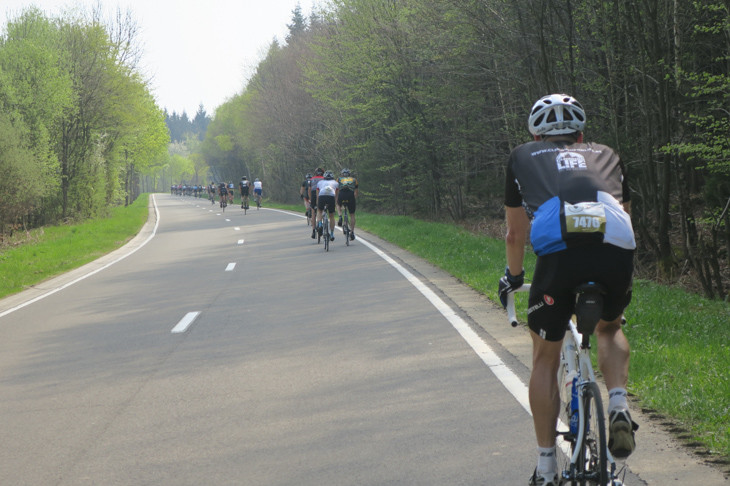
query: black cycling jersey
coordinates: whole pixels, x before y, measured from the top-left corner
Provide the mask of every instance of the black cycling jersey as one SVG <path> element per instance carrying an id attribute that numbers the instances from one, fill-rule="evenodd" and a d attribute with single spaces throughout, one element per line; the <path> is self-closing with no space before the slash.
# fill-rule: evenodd
<path id="1" fill-rule="evenodd" d="M 635 242 L 629 216 L 623 209 L 621 204 L 629 201 L 629 191 L 624 167 L 616 153 L 610 148 L 601 144 L 535 141 L 524 144 L 514 149 L 510 155 L 506 172 L 505 205 L 511 207 L 524 206 L 528 216 L 532 219 L 531 240 L 535 253 L 542 256 L 571 246 L 589 243 L 609 243 L 624 249 L 635 249 Z"/>

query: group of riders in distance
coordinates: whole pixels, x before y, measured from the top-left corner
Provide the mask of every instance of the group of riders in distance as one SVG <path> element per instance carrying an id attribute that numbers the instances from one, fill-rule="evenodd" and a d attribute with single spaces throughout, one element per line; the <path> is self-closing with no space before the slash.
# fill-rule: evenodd
<path id="1" fill-rule="evenodd" d="M 203 192 L 205 192 L 212 205 L 216 203 L 216 197 L 222 209 L 233 203 L 235 186 L 233 182 L 229 181 L 228 183 L 222 182 L 218 183 L 212 182 L 208 185 L 190 185 L 180 184 L 171 186 L 171 195 L 203 197 Z M 245 210 L 249 209 L 249 198 L 250 188 L 253 187 L 253 194 L 258 210 L 261 206 L 261 202 L 263 191 L 263 186 L 261 181 L 257 178 L 252 182 L 247 179 L 244 175 L 238 184 L 241 197 L 241 208 Z"/>
<path id="2" fill-rule="evenodd" d="M 303 202 L 308 225 L 312 226 L 311 238 L 314 239 L 323 234 L 323 220 L 326 211 L 330 230 L 335 228 L 335 210 L 338 215 L 337 226 L 343 227 L 343 206 L 348 216 L 348 237 L 350 241 L 355 240 L 356 212 L 356 202 L 358 195 L 358 182 L 354 174 L 347 168 L 342 169 L 339 178 L 335 179 L 333 171 L 318 167 L 313 174 L 308 173 L 300 187 L 300 196 Z M 190 185 L 180 184 L 171 186 L 171 195 L 202 197 L 206 195 L 213 205 L 217 199 L 222 209 L 234 202 L 235 184 L 231 181 L 218 183 L 212 182 L 208 185 Z M 263 190 L 262 182 L 257 178 L 252 182 L 244 175 L 238 185 L 241 198 L 241 208 L 245 210 L 249 209 L 249 199 L 251 187 L 257 208 L 260 208 Z M 331 241 L 335 240 L 333 231 L 329 231 Z"/>
<path id="3" fill-rule="evenodd" d="M 348 168 L 343 168 L 339 178 L 335 179 L 333 171 L 324 169 L 320 167 L 315 170 L 314 174 L 308 173 L 300 188 L 300 196 L 304 203 L 308 224 L 312 225 L 311 239 L 317 238 L 317 232 L 321 236 L 323 232 L 323 222 L 325 210 L 328 214 L 327 222 L 329 226 L 330 241 L 335 240 L 333 231 L 335 224 L 335 210 L 338 214 L 338 226 L 343 227 L 343 206 L 349 214 L 349 240 L 355 240 L 355 223 L 356 201 L 358 194 L 358 182 L 353 173 Z"/>

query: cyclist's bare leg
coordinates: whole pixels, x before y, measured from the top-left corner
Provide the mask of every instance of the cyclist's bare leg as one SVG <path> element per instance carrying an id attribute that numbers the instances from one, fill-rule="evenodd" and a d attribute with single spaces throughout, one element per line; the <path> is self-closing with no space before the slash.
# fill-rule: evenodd
<path id="1" fill-rule="evenodd" d="M 628 377 L 630 350 L 629 343 L 623 332 L 621 325 L 621 316 L 615 320 L 609 322 L 600 320 L 596 327 L 595 332 L 598 348 L 598 364 L 605 381 L 608 390 L 615 388 L 626 388 Z"/>
<path id="2" fill-rule="evenodd" d="M 529 384 L 529 398 L 534 424 L 537 443 L 539 447 L 549 448 L 555 446 L 557 420 L 559 412 L 559 390 L 557 382 L 557 371 L 559 367 L 562 341 L 557 342 L 544 340 L 534 332 L 530 331 L 533 342 L 533 360 L 532 371 Z"/>
<path id="3" fill-rule="evenodd" d="M 333 210 L 330 214 L 329 212 L 329 221 L 331 232 L 334 232 L 335 224 L 335 213 Z"/>
<path id="4" fill-rule="evenodd" d="M 350 230 L 354 232 L 356 221 L 355 213 L 350 213 L 349 218 L 350 221 L 349 226 L 350 226 Z"/>

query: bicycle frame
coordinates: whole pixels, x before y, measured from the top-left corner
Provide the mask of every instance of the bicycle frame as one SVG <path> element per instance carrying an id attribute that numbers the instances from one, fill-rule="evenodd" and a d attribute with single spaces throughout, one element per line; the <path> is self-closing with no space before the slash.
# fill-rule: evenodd
<path id="1" fill-rule="evenodd" d="M 349 211 L 347 205 L 343 203 L 342 209 L 343 225 L 342 229 L 345 241 L 345 245 L 349 247 L 350 241 L 350 234 L 351 230 L 349 224 L 350 226 Z"/>
<path id="2" fill-rule="evenodd" d="M 578 330 L 574 319 L 571 319 L 564 339 L 562 343 L 560 365 L 557 378 L 560 389 L 561 410 L 565 410 L 570 404 L 571 397 L 569 392 L 567 399 L 562 395 L 568 385 L 563 379 L 574 372 L 577 379 L 576 386 L 578 390 L 578 428 L 577 433 L 574 437 L 570 437 L 569 425 L 558 418 L 557 427 L 558 431 L 556 443 L 569 459 L 569 470 L 563 471 L 563 480 L 568 484 L 572 482 L 587 482 L 585 478 L 576 478 L 576 470 L 584 450 L 574 445 L 583 444 L 586 434 L 590 433 L 589 425 L 585 419 L 587 415 L 584 398 L 588 388 L 598 390 L 595 373 L 591 362 L 588 336 L 584 337 Z M 608 479 L 610 485 L 620 485 L 616 475 L 616 462 L 606 446 L 604 452 L 606 458 Z M 514 292 L 507 295 L 507 309 L 508 319 L 513 328 L 518 325 L 515 307 Z M 525 284 L 515 292 L 529 292 L 530 284 Z M 594 398 L 595 402 L 600 402 L 602 411 L 602 399 L 599 392 Z M 569 419 L 570 411 L 568 407 L 567 412 Z M 561 433 L 560 430 L 569 430 Z M 570 387 L 572 391 L 572 379 Z"/>

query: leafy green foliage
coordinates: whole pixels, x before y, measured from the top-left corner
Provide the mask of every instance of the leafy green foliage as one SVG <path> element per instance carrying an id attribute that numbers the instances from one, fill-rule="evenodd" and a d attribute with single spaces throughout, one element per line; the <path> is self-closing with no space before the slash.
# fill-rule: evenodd
<path id="1" fill-rule="evenodd" d="M 0 199 L 0 235 L 20 224 L 30 227 L 71 219 L 83 219 L 106 214 L 114 205 L 133 200 L 139 192 L 138 173 L 161 159 L 169 139 L 163 116 L 132 61 L 129 51 L 135 43 L 135 30 L 130 18 L 117 20 L 128 24 L 113 26 L 103 25 L 93 17 L 70 14 L 62 18 L 48 18 L 36 8 L 28 8 L 6 24 L 0 44 L 0 122 L 17 140 L 2 142 L 13 147 L 0 152 L 0 170 L 8 177 L 2 181 L 13 196 Z M 34 198 L 18 198 L 12 187 L 32 187 L 37 191 Z"/>

